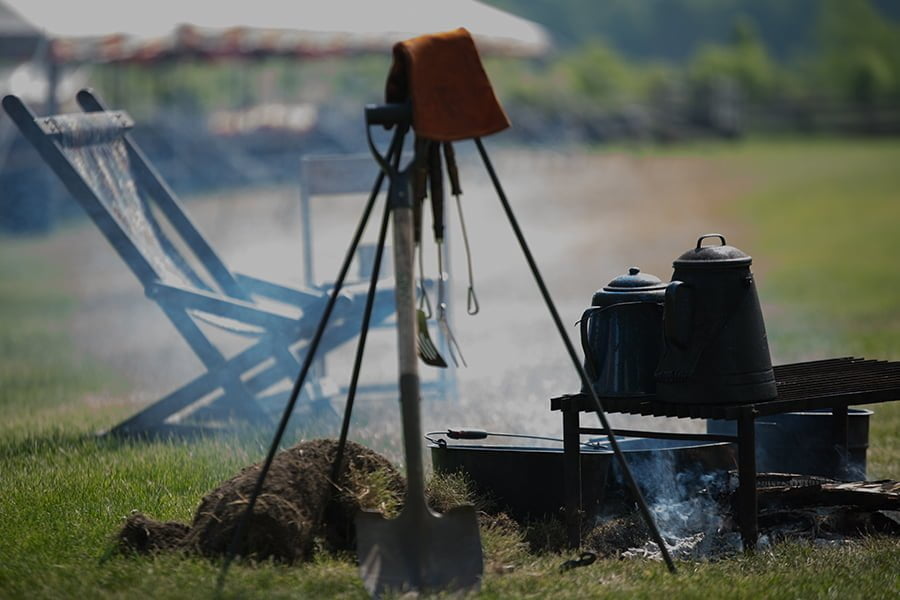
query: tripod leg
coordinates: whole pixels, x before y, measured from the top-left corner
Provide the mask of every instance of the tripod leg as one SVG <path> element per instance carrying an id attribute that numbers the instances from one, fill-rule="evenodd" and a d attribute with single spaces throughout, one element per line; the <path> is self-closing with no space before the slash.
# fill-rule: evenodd
<path id="1" fill-rule="evenodd" d="M 343 454 L 347 439 L 360 372 L 363 357 L 373 309 L 388 225 L 390 220 L 390 205 L 386 204 L 379 234 L 372 274 L 366 300 L 359 341 L 353 367 L 338 444 L 332 468 L 332 482 L 337 485 L 343 466 Z"/>
<path id="2" fill-rule="evenodd" d="M 337 277 L 325 308 L 309 346 L 300 371 L 293 387 L 289 401 L 286 405 L 245 511 L 235 530 L 232 540 L 229 546 L 218 578 L 217 589 L 221 591 L 227 572 L 242 539 L 248 522 L 284 433 L 297 400 L 313 361 L 350 266 L 376 200 L 384 179 L 384 172 L 379 172 L 368 200 Z M 389 154 L 400 154 L 404 133 L 398 128 L 394 135 L 389 150 Z"/>
<path id="3" fill-rule="evenodd" d="M 669 570 L 674 573 L 676 569 L 648 507 L 610 427 L 603 407 L 585 372 L 582 364 L 566 333 L 560 317 L 511 207 L 496 173 L 480 138 L 475 137 L 474 141 L 497 194 L 518 241 L 534 278 L 569 355 L 580 377 L 584 389 L 589 391 L 597 415 L 608 434 L 609 442 L 620 464 L 627 483 L 636 499 L 643 518 L 661 552 Z"/>
<path id="4" fill-rule="evenodd" d="M 355 398 L 361 366 L 377 289 L 377 285 L 382 261 L 388 225 L 390 221 L 391 210 L 390 199 L 386 204 L 379 234 L 371 277 L 365 306 L 363 319 L 347 397 L 339 440 L 332 467 L 332 482 L 337 485 L 342 467 L 343 455 L 346 444 Z M 398 149 L 393 155 L 389 152 L 387 158 L 396 170 L 399 166 L 402 152 Z"/>

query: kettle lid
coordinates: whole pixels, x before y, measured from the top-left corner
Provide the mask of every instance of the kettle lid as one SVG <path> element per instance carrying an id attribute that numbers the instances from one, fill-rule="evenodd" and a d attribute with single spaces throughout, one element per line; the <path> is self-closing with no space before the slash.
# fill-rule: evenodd
<path id="1" fill-rule="evenodd" d="M 650 302 L 659 303 L 663 301 L 666 285 L 656 276 L 642 272 L 636 267 L 630 267 L 628 273 L 616 277 L 605 286 L 594 293 L 592 297 L 592 306 L 609 306 L 623 302 Z"/>
<path id="2" fill-rule="evenodd" d="M 698 238 L 696 247 L 684 253 L 673 262 L 674 267 L 735 266 L 750 265 L 752 261 L 751 257 L 739 249 L 728 245 L 723 235 L 718 233 L 703 234 Z M 702 246 L 704 239 L 718 237 L 721 241 L 720 245 Z"/>
<path id="3" fill-rule="evenodd" d="M 654 289 L 661 289 L 666 286 L 659 278 L 651 274 L 641 272 L 640 268 L 636 267 L 630 267 L 628 273 L 618 276 L 608 283 L 603 289 L 606 291 L 616 291 L 620 292 L 635 291 L 646 291 Z"/>

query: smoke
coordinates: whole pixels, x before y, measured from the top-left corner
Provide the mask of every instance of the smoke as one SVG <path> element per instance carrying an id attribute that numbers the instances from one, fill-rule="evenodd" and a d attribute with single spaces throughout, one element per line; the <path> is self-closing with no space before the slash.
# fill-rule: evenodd
<path id="1" fill-rule="evenodd" d="M 700 444 L 654 440 L 627 440 L 622 443 L 631 470 L 639 486 L 664 541 L 671 554 L 678 558 L 704 559 L 739 550 L 741 546 L 740 535 L 734 531 L 734 524 L 727 509 L 728 501 L 737 484 L 730 474 L 725 459 L 729 452 L 724 444 Z M 623 556 L 662 559 L 656 543 L 650 542 L 641 547 L 629 549 Z M 616 489 L 628 496 L 620 466 L 613 462 L 611 475 Z M 699 459 L 702 453 L 707 453 L 707 458 Z M 609 516 L 601 515 L 600 520 Z"/>
<path id="2" fill-rule="evenodd" d="M 713 228 L 704 197 L 719 195 L 708 171 L 661 159 L 637 159 L 626 156 L 490 150 L 506 192 L 576 349 L 579 345 L 575 324 L 595 290 L 633 265 L 666 279 L 674 257 L 690 246 L 699 231 Z M 443 429 L 454 425 L 555 436 L 561 435 L 561 415 L 549 412 L 549 398 L 581 389 L 576 374 L 482 166 L 462 143 L 458 148 L 463 191 L 461 198 L 472 251 L 474 283 L 482 311 L 476 316 L 466 314 L 466 261 L 453 197 L 447 197 L 447 242 L 453 281 L 448 299 L 452 312 L 451 327 L 468 365 L 444 374 L 456 385 L 457 397 L 449 402 L 427 394 L 423 407 L 423 429 Z M 140 285 L 89 222 L 55 235 L 49 243 L 65 266 L 69 285 L 79 300 L 73 327 L 78 348 L 112 367 L 138 392 L 133 402 L 149 403 L 202 373 L 205 369 L 158 308 L 144 297 Z M 303 287 L 303 243 L 297 187 L 291 186 L 198 197 L 184 203 L 186 210 L 231 270 L 298 287 Z M 365 199 L 355 195 L 313 198 L 311 210 L 317 285 L 334 278 Z M 359 397 L 350 434 L 359 441 L 400 439 L 396 396 L 389 394 Z M 381 329 L 370 334 L 362 376 L 363 384 L 388 384 L 397 380 L 393 329 Z M 347 386 L 355 344 L 349 343 L 325 356 L 325 373 L 337 386 Z M 229 356 L 248 343 L 201 324 Z M 438 267 L 429 228 L 425 226 L 425 277 L 435 277 Z M 653 422 L 648 428 L 695 430 L 703 425 L 684 420 Z M 644 427 L 639 417 L 612 416 L 614 426 Z M 436 370 L 421 366 L 421 379 L 432 383 L 441 376 Z M 376 241 L 378 210 L 363 241 Z M 344 408 L 340 395 L 331 403 L 338 413 Z M 337 427 L 322 429 L 321 435 L 335 435 Z M 595 421 L 587 414 L 582 421 L 588 426 Z"/>

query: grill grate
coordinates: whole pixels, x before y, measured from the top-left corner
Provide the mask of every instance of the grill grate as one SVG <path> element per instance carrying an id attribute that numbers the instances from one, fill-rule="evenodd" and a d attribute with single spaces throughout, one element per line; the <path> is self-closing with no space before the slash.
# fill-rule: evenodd
<path id="1" fill-rule="evenodd" d="M 661 402 L 651 396 L 643 398 L 600 398 L 606 412 L 686 418 L 736 419 L 742 411 L 750 407 L 760 416 L 808 410 L 900 400 L 900 362 L 845 357 L 774 366 L 778 397 L 772 400 L 748 404 L 696 404 Z M 592 411 L 590 400 L 583 393 L 558 397 L 551 400 L 551 410 L 562 410 L 573 405 L 582 411 Z"/>
<path id="2" fill-rule="evenodd" d="M 774 368 L 778 389 L 778 400 L 789 400 L 795 398 L 834 395 L 849 393 L 876 392 L 888 389 L 900 389 L 900 363 L 852 358 L 835 359 L 778 366 Z"/>

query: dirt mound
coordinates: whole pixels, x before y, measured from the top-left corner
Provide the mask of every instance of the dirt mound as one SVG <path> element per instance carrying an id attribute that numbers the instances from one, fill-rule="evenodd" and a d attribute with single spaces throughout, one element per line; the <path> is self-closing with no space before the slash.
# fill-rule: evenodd
<path id="1" fill-rule="evenodd" d="M 136 511 L 127 518 L 125 524 L 118 535 L 119 545 L 123 551 L 145 554 L 176 549 L 183 547 L 184 541 L 190 530 L 190 526 L 186 524 L 172 521 L 168 522 L 155 521 Z"/>
<path id="2" fill-rule="evenodd" d="M 237 553 L 241 556 L 290 562 L 310 559 L 317 538 L 329 550 L 351 549 L 354 539 L 353 517 L 360 508 L 377 508 L 397 502 L 404 488 L 403 479 L 387 459 L 356 443 L 348 442 L 345 452 L 345 468 L 337 486 L 330 483 L 330 471 L 337 444 L 334 440 L 311 440 L 276 454 Z M 138 513 L 129 517 L 119 534 L 119 545 L 123 550 L 141 552 L 182 549 L 210 556 L 223 555 L 231 541 L 238 522 L 244 513 L 261 468 L 259 463 L 244 469 L 202 499 L 191 525 L 156 522 Z"/>

